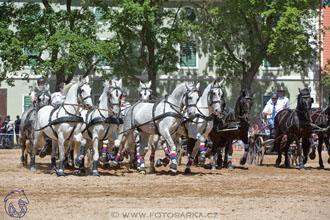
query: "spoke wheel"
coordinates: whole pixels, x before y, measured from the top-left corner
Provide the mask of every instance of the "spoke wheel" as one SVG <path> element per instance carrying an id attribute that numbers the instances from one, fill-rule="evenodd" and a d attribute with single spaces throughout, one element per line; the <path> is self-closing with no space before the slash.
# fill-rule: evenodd
<path id="1" fill-rule="evenodd" d="M 254 148 L 253 138 L 251 138 L 253 137 L 249 138 L 249 152 L 248 156 L 249 164 L 252 165 L 255 158 L 255 148 L 254 150 L 255 146 Z"/>

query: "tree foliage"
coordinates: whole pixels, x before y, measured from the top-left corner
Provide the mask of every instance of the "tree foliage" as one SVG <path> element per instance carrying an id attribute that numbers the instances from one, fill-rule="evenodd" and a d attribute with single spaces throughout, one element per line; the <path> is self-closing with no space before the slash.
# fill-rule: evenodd
<path id="1" fill-rule="evenodd" d="M 0 80 L 6 80 L 10 82 L 12 75 L 23 74 L 27 79 L 30 74 L 42 75 L 48 77 L 53 74 L 56 76 L 57 84 L 64 81 L 69 82 L 75 73 L 79 72 L 86 75 L 98 69 L 97 64 L 104 60 L 114 60 L 117 49 L 117 44 L 110 39 L 101 42 L 97 34 L 102 32 L 102 26 L 96 22 L 92 6 L 88 4 L 83 4 L 80 8 L 70 6 L 72 1 L 68 0 L 65 8 L 57 7 L 60 5 L 46 0 L 42 0 L 43 4 L 33 3 L 26 3 L 22 5 L 10 3 L 0 4 L 0 57 L 2 62 Z M 31 66 L 31 71 L 26 70 L 25 66 Z"/>
<path id="2" fill-rule="evenodd" d="M 154 94 L 156 94 L 156 80 L 157 74 L 168 74 L 177 71 L 177 65 L 179 60 L 178 53 L 178 44 L 187 41 L 187 33 L 185 30 L 184 19 L 180 18 L 179 13 L 181 9 L 179 5 L 172 8 L 163 6 L 168 1 L 160 0 L 119 0 L 113 2 L 115 4 L 104 8 L 106 14 L 106 18 L 109 22 L 109 31 L 115 34 L 116 41 L 119 42 L 119 48 L 118 59 L 113 64 L 114 72 L 123 75 L 131 77 L 136 75 L 147 74 L 148 80 L 152 81 L 152 89 Z"/>
<path id="3" fill-rule="evenodd" d="M 210 66 L 216 66 L 219 74 L 228 74 L 229 78 L 240 78 L 242 87 L 250 89 L 253 79 L 257 73 L 264 59 L 269 60 L 276 60 L 279 64 L 288 68 L 303 72 L 308 65 L 312 63 L 317 54 L 317 36 L 316 25 L 312 22 L 316 15 L 319 2 L 314 0 L 303 0 L 299 1 L 283 0 L 279 1 L 269 0 L 228 0 L 220 1 L 209 0 L 197 5 L 201 15 L 199 25 L 195 25 L 191 26 L 192 30 L 205 42 L 209 43 Z"/>

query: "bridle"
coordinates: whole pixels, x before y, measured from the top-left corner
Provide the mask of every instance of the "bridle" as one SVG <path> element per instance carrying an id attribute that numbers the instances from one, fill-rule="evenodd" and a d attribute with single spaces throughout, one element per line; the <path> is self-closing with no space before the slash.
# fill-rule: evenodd
<path id="1" fill-rule="evenodd" d="M 118 106 L 119 110 L 120 109 L 121 101 L 122 91 L 120 87 L 116 86 L 110 86 L 108 92 L 107 91 L 108 105 L 109 109 L 113 112 L 113 108 L 114 106 Z M 119 92 L 121 94 L 119 100 L 119 102 L 115 103 L 114 104 L 111 100 L 111 93 L 114 91 L 116 91 L 116 95 L 119 96 Z"/>
<path id="2" fill-rule="evenodd" d="M 222 88 L 219 86 L 212 86 L 207 96 L 209 101 L 209 105 L 213 107 L 213 105 L 219 103 L 220 107 L 221 107 L 224 102 L 223 98 L 222 100 L 223 92 L 222 93 L 222 94 L 219 100 L 214 100 L 214 96 L 213 92 L 214 94 L 214 89 L 220 89 L 222 92 Z"/>
<path id="3" fill-rule="evenodd" d="M 77 96 L 78 98 L 85 107 L 86 107 L 85 100 L 89 99 L 89 98 L 91 99 L 92 98 L 91 95 L 83 97 L 82 92 L 83 92 L 82 87 L 86 84 L 87 86 L 87 83 L 86 83 L 82 84 L 82 85 L 78 87 L 77 92 Z"/>
<path id="4" fill-rule="evenodd" d="M 251 104 L 252 102 L 252 97 L 249 95 L 247 95 L 243 97 L 242 98 L 240 101 L 240 117 L 241 117 L 246 120 L 248 120 L 248 115 L 250 114 L 251 108 L 249 108 L 253 105 Z M 250 101 L 246 103 L 246 100 L 248 100 Z M 248 108 L 245 108 L 246 107 Z"/>
<path id="5" fill-rule="evenodd" d="M 152 89 L 145 87 L 141 88 L 139 88 L 139 93 L 140 99 L 142 96 L 142 94 L 143 92 L 146 97 L 148 90 L 150 92 L 149 99 L 151 99 Z"/>
<path id="6" fill-rule="evenodd" d="M 197 103 L 200 98 L 201 94 L 200 90 L 199 90 L 195 88 L 191 89 L 189 89 L 185 92 L 183 96 L 184 102 L 183 101 L 184 105 L 188 108 L 187 109 L 191 107 L 197 107 Z M 195 103 L 189 103 L 190 98 L 193 93 L 194 93 L 197 92 L 199 97 Z"/>

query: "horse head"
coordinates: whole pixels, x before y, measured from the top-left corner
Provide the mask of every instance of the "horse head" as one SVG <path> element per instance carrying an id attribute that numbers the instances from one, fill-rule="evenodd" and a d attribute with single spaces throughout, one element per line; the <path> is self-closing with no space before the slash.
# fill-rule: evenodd
<path id="1" fill-rule="evenodd" d="M 298 110 L 306 114 L 306 117 L 309 118 L 310 113 L 312 105 L 313 101 L 314 103 L 313 97 L 312 99 L 310 95 L 311 89 L 312 88 L 306 88 L 302 90 L 299 89 L 298 99 L 297 104 L 297 110 Z"/>
<path id="2" fill-rule="evenodd" d="M 50 104 L 51 97 L 48 90 L 49 86 L 49 85 L 47 86 L 39 86 L 37 87 L 36 96 L 37 105 L 37 109 L 39 109 L 44 106 Z"/>
<path id="3" fill-rule="evenodd" d="M 212 112 L 216 115 L 220 114 L 223 112 L 225 105 L 224 97 L 224 93 L 221 87 L 225 79 L 222 80 L 222 81 L 218 83 L 215 79 L 211 84 L 210 89 L 208 92 L 207 97 L 209 106 L 212 108 Z"/>
<path id="4" fill-rule="evenodd" d="M 78 104 L 82 104 L 83 106 L 87 108 L 91 108 L 93 105 L 91 95 L 91 89 L 89 84 L 89 78 L 88 76 L 86 77 L 80 77 L 77 83 L 78 87 L 77 90 Z"/>
<path id="5" fill-rule="evenodd" d="M 255 94 L 250 95 L 249 91 L 247 89 L 244 89 L 240 92 L 240 96 L 238 101 L 238 105 L 235 105 L 239 107 L 238 111 L 238 115 L 244 119 L 244 121 L 249 121 L 249 116 L 253 103 L 253 95 Z"/>
<path id="6" fill-rule="evenodd" d="M 187 114 L 189 118 L 191 118 L 195 117 L 195 113 L 197 108 L 197 103 L 200 97 L 200 93 L 199 86 L 200 88 L 200 84 L 199 82 L 196 86 L 192 83 L 185 83 L 186 92 L 184 94 L 182 98 L 182 105 L 186 107 Z"/>
<path id="7" fill-rule="evenodd" d="M 140 100 L 145 101 L 152 99 L 152 92 L 151 85 L 151 81 L 147 82 L 149 83 L 145 83 L 141 81 L 140 82 L 138 89 Z"/>
<path id="8" fill-rule="evenodd" d="M 122 92 L 121 88 L 122 86 L 122 79 L 118 80 L 117 80 L 114 79 L 109 81 L 107 89 L 108 104 L 108 108 L 112 113 L 113 115 L 118 116 L 119 116 L 120 112 L 120 108 Z"/>

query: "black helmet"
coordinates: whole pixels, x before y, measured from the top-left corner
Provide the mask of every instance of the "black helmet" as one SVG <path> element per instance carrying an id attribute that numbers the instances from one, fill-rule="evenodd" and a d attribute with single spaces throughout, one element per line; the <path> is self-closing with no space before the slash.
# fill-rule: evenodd
<path id="1" fill-rule="evenodd" d="M 65 87 L 65 83 L 63 82 L 61 82 L 58 87 L 63 89 Z"/>
<path id="2" fill-rule="evenodd" d="M 41 77 L 37 79 L 37 84 L 41 83 L 41 82 L 45 83 L 47 81 L 42 77 Z"/>
<path id="3" fill-rule="evenodd" d="M 271 95 L 272 100 L 274 98 L 278 99 L 278 94 L 274 93 Z"/>
<path id="4" fill-rule="evenodd" d="M 124 90 L 122 93 L 122 96 L 127 97 L 127 94 Z"/>
<path id="5" fill-rule="evenodd" d="M 277 92 L 281 91 L 285 91 L 283 86 L 282 86 L 278 88 L 277 91 Z"/>

